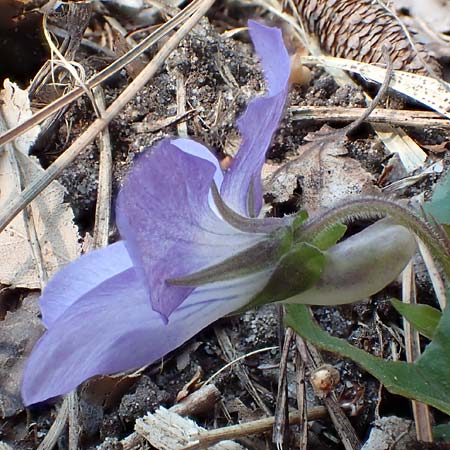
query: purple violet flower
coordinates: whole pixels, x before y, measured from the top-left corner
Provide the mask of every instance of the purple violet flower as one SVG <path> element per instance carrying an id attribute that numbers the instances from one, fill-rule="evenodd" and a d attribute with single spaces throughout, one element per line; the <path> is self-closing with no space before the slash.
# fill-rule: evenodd
<path id="1" fill-rule="evenodd" d="M 212 322 L 245 306 L 266 284 L 276 264 L 268 258 L 265 263 L 251 257 L 256 249 L 263 250 L 281 244 L 274 237 L 275 230 L 284 228 L 288 222 L 283 219 L 255 219 L 262 207 L 261 171 L 267 149 L 279 123 L 287 95 L 290 64 L 280 31 L 254 22 L 249 22 L 250 35 L 260 58 L 268 88 L 267 96 L 254 99 L 238 122 L 242 144 L 230 170 L 223 173 L 216 158 L 202 144 L 186 139 L 165 139 L 155 147 L 147 150 L 138 158 L 119 195 L 117 203 L 117 223 L 123 240 L 83 256 L 63 269 L 50 280 L 39 301 L 46 331 L 34 348 L 25 370 L 22 388 L 23 402 L 28 405 L 67 393 L 92 376 L 129 370 L 154 362 L 182 344 Z M 187 279 L 194 273 L 205 274 L 206 283 L 189 286 L 169 282 L 178 279 Z M 207 276 L 215 270 L 219 275 L 208 282 Z M 213 188 L 215 184 L 221 200 Z"/>

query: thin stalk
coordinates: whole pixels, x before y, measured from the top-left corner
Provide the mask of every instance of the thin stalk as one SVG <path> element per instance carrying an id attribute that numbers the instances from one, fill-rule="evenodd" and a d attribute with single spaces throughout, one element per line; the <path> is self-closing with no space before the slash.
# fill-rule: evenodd
<path id="1" fill-rule="evenodd" d="M 450 280 L 450 258 L 445 249 L 445 245 L 433 228 L 418 215 L 410 209 L 403 206 L 393 200 L 377 197 L 362 197 L 355 199 L 351 199 L 345 200 L 339 203 L 332 208 L 317 215 L 304 223 L 298 229 L 294 231 L 294 241 L 301 242 L 301 241 L 312 242 L 318 234 L 340 223 L 347 223 L 353 220 L 360 219 L 378 219 L 384 217 L 389 217 L 396 223 L 404 226 L 416 235 L 420 240 L 424 242 L 441 266 L 448 280 Z"/>

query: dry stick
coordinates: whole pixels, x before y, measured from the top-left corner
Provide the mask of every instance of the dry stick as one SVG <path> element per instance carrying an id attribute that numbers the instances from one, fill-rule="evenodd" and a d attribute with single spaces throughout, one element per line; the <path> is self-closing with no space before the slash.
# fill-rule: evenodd
<path id="1" fill-rule="evenodd" d="M 345 127 L 345 134 L 348 135 L 356 129 L 368 118 L 378 105 L 380 101 L 384 98 L 388 91 L 390 81 L 392 76 L 393 70 L 393 65 L 387 47 L 383 45 L 383 56 L 385 61 L 386 67 L 386 71 L 384 80 L 376 95 L 368 107 L 360 117 L 356 120 L 350 124 Z"/>
<path id="2" fill-rule="evenodd" d="M 61 406 L 57 416 L 51 427 L 47 433 L 45 437 L 41 443 L 36 450 L 51 450 L 55 445 L 61 434 L 64 430 L 68 418 L 69 412 L 69 404 L 68 397 L 66 396 Z"/>
<path id="3" fill-rule="evenodd" d="M 287 328 L 284 338 L 284 342 L 281 354 L 278 382 L 277 401 L 276 400 L 275 421 L 273 431 L 272 442 L 280 449 L 284 448 L 284 444 L 289 423 L 287 422 L 288 416 L 287 375 L 286 373 L 290 347 L 295 335 L 294 331 L 290 328 Z"/>
<path id="4" fill-rule="evenodd" d="M 233 366 L 233 370 L 243 385 L 259 407 L 263 410 L 266 415 L 271 415 L 271 412 L 260 396 L 254 384 L 251 380 L 245 367 L 238 363 Z M 218 326 L 214 326 L 214 330 L 220 346 L 226 358 L 230 361 L 235 359 L 234 347 L 225 331 Z"/>
<path id="5" fill-rule="evenodd" d="M 220 392 L 214 384 L 203 385 L 199 390 L 192 393 L 181 402 L 176 404 L 168 410 L 182 416 L 195 416 L 212 410 L 214 406 L 220 397 Z M 124 450 L 138 449 L 142 448 L 142 436 L 135 431 L 121 441 Z"/>
<path id="6" fill-rule="evenodd" d="M 271 431 L 275 422 L 274 416 L 245 423 L 203 432 L 192 436 L 192 439 L 199 441 L 183 448 L 183 450 L 197 450 L 207 448 L 218 442 L 225 440 L 233 440 L 250 435 L 266 433 Z M 320 406 L 309 408 L 307 419 L 309 421 L 318 420 L 327 416 L 326 408 Z M 294 425 L 300 424 L 303 419 L 301 414 L 297 411 L 293 411 L 288 415 L 289 424 Z"/>
<path id="7" fill-rule="evenodd" d="M 166 35 L 177 26 L 182 25 L 203 2 L 203 0 L 194 0 L 178 14 L 157 29 L 135 47 L 103 70 L 86 81 L 85 85 L 90 89 L 100 84 L 119 71 L 133 61 L 152 46 L 162 37 Z M 37 112 L 32 117 L 16 127 L 0 135 L 0 147 L 19 136 L 51 116 L 62 108 L 83 95 L 84 91 L 82 87 L 77 87 L 70 92 L 62 96 Z"/>
<path id="8" fill-rule="evenodd" d="M 45 172 L 42 177 L 30 184 L 10 206 L 6 212 L 0 217 L 0 233 L 6 227 L 13 218 L 60 174 L 76 157 L 82 153 L 85 149 L 95 138 L 114 118 L 147 82 L 152 78 L 164 61 L 208 10 L 214 2 L 214 0 L 199 0 L 199 5 L 197 10 L 181 25 L 179 29 L 165 44 L 158 52 L 153 59 L 119 96 L 110 107 L 107 108 L 103 117 L 96 119 L 87 129 Z"/>
<path id="9" fill-rule="evenodd" d="M 182 116 L 186 114 L 186 92 L 185 79 L 183 75 L 180 71 L 176 70 L 175 72 L 176 76 L 176 84 L 177 88 L 176 90 L 177 112 L 177 116 Z M 188 136 L 187 124 L 185 120 L 178 122 L 177 127 L 177 131 L 179 136 L 184 137 Z"/>
<path id="10" fill-rule="evenodd" d="M 362 123 L 368 119 L 368 118 L 388 92 L 389 86 L 393 71 L 392 61 L 386 47 L 383 47 L 383 53 L 386 63 L 386 70 L 385 77 L 381 86 L 376 95 L 373 99 L 370 104 L 358 118 L 340 130 L 333 129 L 330 131 L 325 131 L 322 135 L 324 139 L 334 139 L 335 136 L 340 139 L 343 137 L 347 136 L 357 129 Z"/>
<path id="11" fill-rule="evenodd" d="M 433 442 L 433 439 L 430 410 L 428 405 L 412 400 L 412 404 L 413 414 L 416 426 L 417 440 L 426 442 Z M 406 358 L 409 363 L 414 362 L 420 355 L 420 346 L 419 333 L 411 327 L 410 323 L 405 319 L 403 319 L 403 324 L 405 335 Z M 402 301 L 406 304 L 416 304 L 416 295 L 413 264 L 410 262 L 403 272 L 402 279 Z"/>
<path id="12" fill-rule="evenodd" d="M 79 436 L 80 432 L 79 417 L 79 407 L 77 391 L 75 390 L 67 395 L 65 399 L 68 404 L 68 419 L 69 429 L 68 433 L 69 437 L 68 442 L 68 450 L 79 450 Z"/>
<path id="13" fill-rule="evenodd" d="M 297 404 L 300 417 L 300 431 L 299 450 L 307 450 L 308 435 L 307 416 L 306 386 L 305 384 L 306 370 L 306 362 L 308 357 L 306 345 L 303 340 L 296 336 L 296 342 L 295 361 L 296 367 L 297 389 Z"/>
<path id="14" fill-rule="evenodd" d="M 346 450 L 358 450 L 361 448 L 361 444 L 357 435 L 349 420 L 339 405 L 335 397 L 334 393 L 330 393 L 330 395 L 324 398 L 323 401 L 324 402 L 334 426 Z M 323 360 L 319 352 L 312 344 L 305 343 L 309 353 L 309 357 L 306 362 L 306 363 L 311 372 L 323 364 Z"/>
<path id="15" fill-rule="evenodd" d="M 110 219 L 112 190 L 112 156 L 110 136 L 108 126 L 102 132 L 98 139 L 99 155 L 99 169 L 98 190 L 95 214 L 95 220 L 93 237 L 94 243 L 94 248 L 105 247 L 108 243 Z M 99 86 L 93 90 L 96 103 L 101 114 L 103 115 L 105 111 L 105 102 L 103 88 Z"/>
<path id="16" fill-rule="evenodd" d="M 429 111 L 418 111 L 386 109 L 379 108 L 374 110 L 371 115 L 364 120 L 370 123 L 386 123 L 414 127 L 435 127 L 445 129 L 450 129 L 450 121 L 436 113 Z M 358 119 L 366 108 L 331 107 L 313 106 L 300 107 L 294 106 L 288 109 L 292 114 L 292 120 L 314 120 L 318 121 L 349 122 Z"/>

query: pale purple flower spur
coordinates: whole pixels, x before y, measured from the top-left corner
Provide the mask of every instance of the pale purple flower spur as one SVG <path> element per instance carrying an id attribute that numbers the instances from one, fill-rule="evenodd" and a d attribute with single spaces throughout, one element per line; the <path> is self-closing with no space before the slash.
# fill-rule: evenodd
<path id="1" fill-rule="evenodd" d="M 245 254 L 245 250 L 265 246 L 273 230 L 286 225 L 286 220 L 274 219 L 267 221 L 255 219 L 262 207 L 261 169 L 273 134 L 278 126 L 287 95 L 290 64 L 280 31 L 254 22 L 249 22 L 250 35 L 260 58 L 268 89 L 267 95 L 254 99 L 238 122 L 242 144 L 230 170 L 223 173 L 216 159 L 208 149 L 196 142 L 186 139 L 165 139 L 154 148 L 146 150 L 136 161 L 119 195 L 117 203 L 117 225 L 124 240 L 88 254 L 67 266 L 50 280 L 39 301 L 46 331 L 34 348 L 25 370 L 22 388 L 23 402 L 28 405 L 67 393 L 92 376 L 129 370 L 154 362 L 182 344 L 210 323 L 245 306 L 264 287 L 273 271 L 273 265 L 255 265 L 252 270 L 227 276 L 227 269 L 222 279 L 191 287 L 172 284 L 168 281 L 204 271 L 213 266 L 219 267 L 237 255 Z M 217 187 L 224 208 L 239 214 L 242 227 L 227 219 L 219 205 L 213 185 Z"/>

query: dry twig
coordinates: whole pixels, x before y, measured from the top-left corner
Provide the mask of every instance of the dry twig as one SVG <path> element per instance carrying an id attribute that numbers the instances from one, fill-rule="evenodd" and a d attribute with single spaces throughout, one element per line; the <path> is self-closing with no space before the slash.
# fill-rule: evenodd
<path id="1" fill-rule="evenodd" d="M 95 213 L 94 238 L 94 248 L 107 246 L 108 242 L 111 207 L 112 187 L 112 154 L 110 136 L 107 126 L 101 133 L 98 139 L 99 155 L 99 175 L 97 200 Z M 94 97 L 99 109 L 100 114 L 103 115 L 105 111 L 105 102 L 103 89 L 99 86 L 94 89 Z"/>
<path id="2" fill-rule="evenodd" d="M 275 422 L 275 416 L 254 421 L 208 431 L 192 437 L 199 441 L 189 446 L 186 446 L 184 450 L 198 450 L 207 447 L 223 440 L 229 439 L 234 440 L 246 436 L 254 434 L 260 434 L 271 431 Z M 308 409 L 307 421 L 311 421 L 326 417 L 326 408 L 319 406 Z M 289 413 L 288 418 L 289 424 L 294 425 L 299 424 L 303 417 L 297 410 Z"/>
<path id="3" fill-rule="evenodd" d="M 13 218 L 60 174 L 82 152 L 111 121 L 147 82 L 152 78 L 164 61 L 178 45 L 211 6 L 215 0 L 199 0 L 194 4 L 198 7 L 179 29 L 164 45 L 146 67 L 106 110 L 103 117 L 96 119 L 87 129 L 45 172 L 42 177 L 29 185 L 1 216 L 0 221 L 0 233 L 6 227 Z M 13 137 L 6 132 L 0 140 L 0 145 Z M 26 129 L 31 123 L 27 123 Z M 90 83 L 85 85 L 91 87 Z M 19 130 L 20 126 L 14 130 Z"/>
<path id="4" fill-rule="evenodd" d="M 255 383 L 251 380 L 245 367 L 240 364 L 233 365 L 233 369 L 245 388 L 255 401 L 260 408 L 264 411 L 266 415 L 271 415 L 271 412 L 259 394 L 255 386 Z M 224 355 L 229 362 L 235 359 L 234 347 L 225 331 L 217 326 L 215 326 L 214 329 L 220 346 Z"/>
<path id="5" fill-rule="evenodd" d="M 407 110 L 383 109 L 380 108 L 373 111 L 364 121 L 371 123 L 389 123 L 389 124 L 420 128 L 429 127 L 446 129 L 450 129 L 450 121 L 436 113 L 429 111 Z M 289 110 L 292 114 L 294 120 L 309 120 L 339 122 L 349 122 L 358 119 L 362 114 L 365 108 L 356 108 L 333 106 L 334 107 L 310 106 L 292 106 Z"/>
<path id="6" fill-rule="evenodd" d="M 288 418 L 288 408 L 287 385 L 287 375 L 286 373 L 290 347 L 295 335 L 294 331 L 290 328 L 287 328 L 284 338 L 283 348 L 281 354 L 278 381 L 278 388 L 275 415 L 275 421 L 273 431 L 272 442 L 280 449 L 284 448 L 284 443 L 286 439 L 289 425 Z"/>
<path id="7" fill-rule="evenodd" d="M 416 428 L 417 440 L 427 442 L 432 442 L 433 438 L 430 409 L 427 405 L 413 400 L 411 401 Z M 403 326 L 405 333 L 405 342 L 407 362 L 412 363 L 421 355 L 420 346 L 419 333 L 411 327 L 410 323 L 405 319 L 403 319 Z M 402 283 L 402 301 L 406 304 L 416 304 L 416 290 L 414 276 L 414 269 L 411 261 L 403 272 Z"/>
<path id="8" fill-rule="evenodd" d="M 306 366 L 306 362 L 308 357 L 306 345 L 304 341 L 296 335 L 296 346 L 295 359 L 296 365 L 297 387 L 297 404 L 300 417 L 299 423 L 300 429 L 300 433 L 299 450 L 307 450 L 308 434 L 307 417 L 306 384 L 305 386 Z"/>

